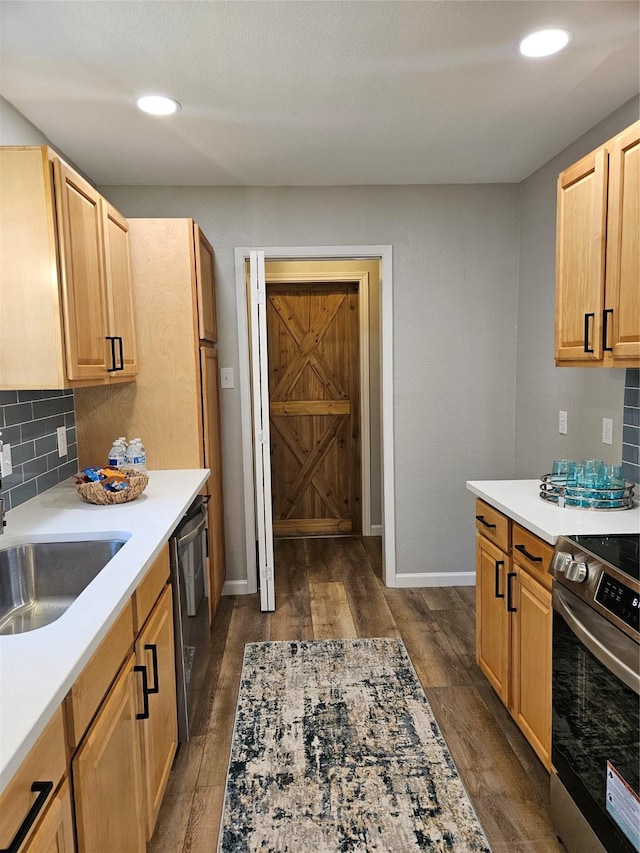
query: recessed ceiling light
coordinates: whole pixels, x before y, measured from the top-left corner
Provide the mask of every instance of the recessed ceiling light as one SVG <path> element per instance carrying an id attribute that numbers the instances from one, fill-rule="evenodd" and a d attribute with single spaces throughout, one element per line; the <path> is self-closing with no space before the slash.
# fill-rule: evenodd
<path id="1" fill-rule="evenodd" d="M 528 57 L 541 57 L 550 55 L 559 51 L 566 47 L 571 38 L 571 34 L 568 30 L 556 28 L 550 28 L 537 31 L 530 34 L 521 40 L 519 44 L 519 49 L 521 54 Z"/>
<path id="2" fill-rule="evenodd" d="M 138 98 L 136 102 L 139 109 L 153 115 L 170 115 L 175 113 L 181 109 L 181 105 L 175 100 L 171 98 L 159 95 L 149 95 Z"/>

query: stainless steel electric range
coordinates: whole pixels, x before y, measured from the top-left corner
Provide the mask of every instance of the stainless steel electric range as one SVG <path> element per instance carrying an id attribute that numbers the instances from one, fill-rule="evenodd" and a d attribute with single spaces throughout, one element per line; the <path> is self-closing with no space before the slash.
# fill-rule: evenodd
<path id="1" fill-rule="evenodd" d="M 640 639 L 639 628 L 640 606 L 639 560 L 640 535 L 628 535 L 563 537 L 557 543 L 550 569 L 553 578 L 553 643 L 551 812 L 556 832 L 570 853 L 640 853 Z"/>

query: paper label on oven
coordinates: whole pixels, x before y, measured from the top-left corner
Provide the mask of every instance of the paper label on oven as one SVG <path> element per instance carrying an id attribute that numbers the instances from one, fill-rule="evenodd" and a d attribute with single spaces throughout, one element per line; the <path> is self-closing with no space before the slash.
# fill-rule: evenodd
<path id="1" fill-rule="evenodd" d="M 620 828 L 634 847 L 640 853 L 640 798 L 611 763 L 607 761 L 606 804 L 606 810 L 610 816 Z"/>

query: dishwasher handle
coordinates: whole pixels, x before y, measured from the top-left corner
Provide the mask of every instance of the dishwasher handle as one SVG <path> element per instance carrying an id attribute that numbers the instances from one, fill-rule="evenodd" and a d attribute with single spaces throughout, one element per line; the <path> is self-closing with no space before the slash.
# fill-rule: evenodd
<path id="1" fill-rule="evenodd" d="M 178 551 L 184 550 L 187 547 L 199 537 L 201 536 L 202 532 L 206 526 L 207 521 L 206 516 L 203 515 L 202 519 L 195 528 L 188 533 L 181 537 L 177 538 L 176 543 Z"/>

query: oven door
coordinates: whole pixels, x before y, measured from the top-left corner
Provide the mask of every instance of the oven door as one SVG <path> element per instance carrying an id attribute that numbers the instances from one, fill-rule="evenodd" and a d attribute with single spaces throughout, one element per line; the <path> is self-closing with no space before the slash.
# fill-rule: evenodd
<path id="1" fill-rule="evenodd" d="M 572 593 L 554 581 L 553 604 L 552 763 L 562 784 L 606 850 L 612 853 L 636 853 L 640 852 L 639 745 L 640 719 L 639 704 L 638 645 Z M 568 849 L 572 851 L 571 840 L 563 838 Z"/>

